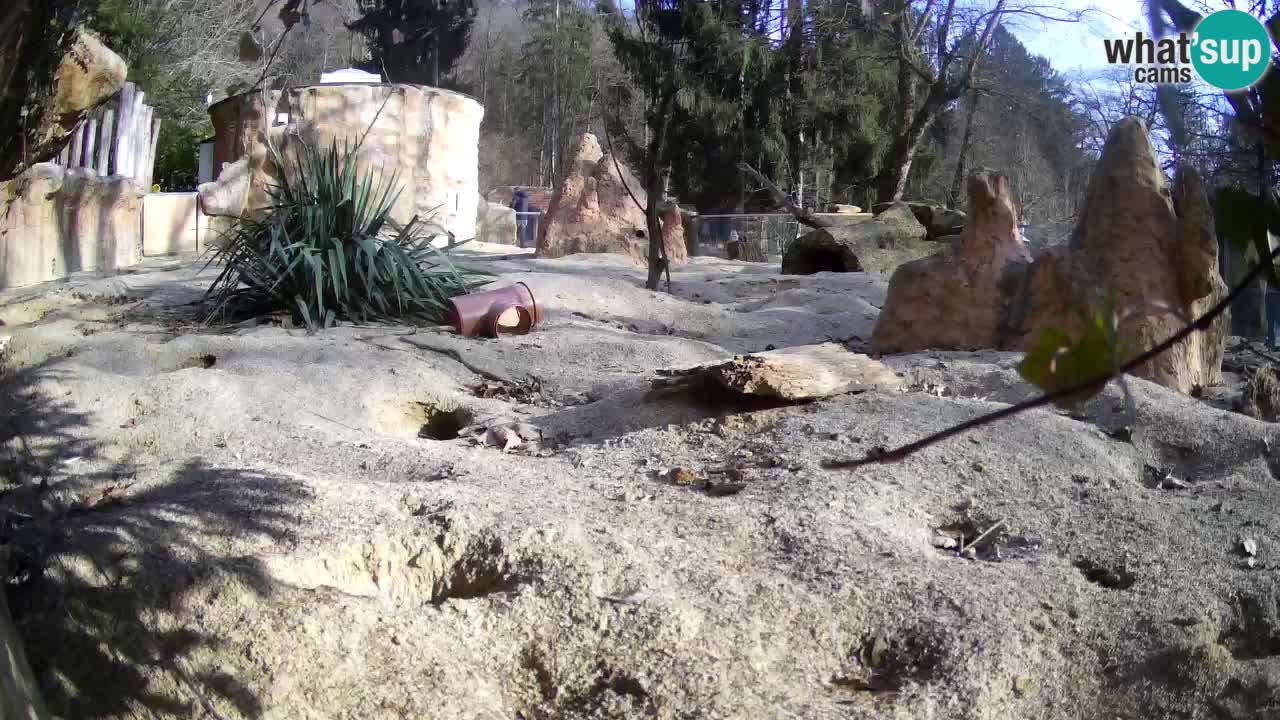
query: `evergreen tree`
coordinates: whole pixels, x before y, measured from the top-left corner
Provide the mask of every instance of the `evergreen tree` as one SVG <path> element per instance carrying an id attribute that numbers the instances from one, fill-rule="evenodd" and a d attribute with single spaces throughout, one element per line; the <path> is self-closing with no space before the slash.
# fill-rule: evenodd
<path id="1" fill-rule="evenodd" d="M 476 14 L 475 0 L 357 0 L 361 16 L 347 26 L 364 36 L 371 58 L 363 67 L 368 71 L 383 74 L 389 82 L 421 84 L 439 86 L 441 77 L 449 72 L 466 49 Z"/>
<path id="2" fill-rule="evenodd" d="M 542 110 L 535 118 L 526 113 L 522 119 L 532 137 L 538 138 L 540 174 L 547 184 L 554 184 L 563 176 L 567 153 L 578 130 L 587 124 L 592 113 L 597 90 L 592 69 L 593 16 L 587 7 L 570 0 L 535 0 L 523 16 L 531 36 L 523 46 L 519 82 L 524 106 Z"/>

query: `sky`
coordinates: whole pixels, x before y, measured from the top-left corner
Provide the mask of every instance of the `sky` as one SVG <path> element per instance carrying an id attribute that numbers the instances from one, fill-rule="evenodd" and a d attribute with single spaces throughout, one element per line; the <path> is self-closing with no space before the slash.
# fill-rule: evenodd
<path id="1" fill-rule="evenodd" d="M 1010 18 L 1014 33 L 1032 53 L 1048 58 L 1055 69 L 1067 76 L 1087 76 L 1106 67 L 1103 45 L 1104 38 L 1131 36 L 1134 32 L 1145 29 L 1146 20 L 1143 0 L 1046 0 L 1046 4 L 1062 7 L 1070 11 L 1085 11 L 1085 19 L 1078 23 L 1045 22 L 1023 18 Z"/>

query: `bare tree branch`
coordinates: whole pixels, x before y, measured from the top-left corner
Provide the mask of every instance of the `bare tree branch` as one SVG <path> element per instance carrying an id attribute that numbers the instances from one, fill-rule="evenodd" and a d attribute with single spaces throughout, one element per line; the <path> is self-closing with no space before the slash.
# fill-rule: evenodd
<path id="1" fill-rule="evenodd" d="M 818 218 L 811 212 L 797 205 L 771 181 L 750 165 L 746 163 L 739 163 L 738 168 L 752 177 L 764 187 L 779 205 L 785 207 L 787 211 L 795 217 L 797 221 L 807 226 L 817 229 L 830 228 L 831 224 Z"/>

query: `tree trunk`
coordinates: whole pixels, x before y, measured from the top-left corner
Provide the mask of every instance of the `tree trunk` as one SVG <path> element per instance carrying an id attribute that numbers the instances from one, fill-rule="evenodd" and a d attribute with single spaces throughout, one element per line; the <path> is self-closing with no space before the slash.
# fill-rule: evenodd
<path id="1" fill-rule="evenodd" d="M 935 92 L 931 92 L 920 107 L 915 113 L 909 126 L 895 135 L 877 184 L 878 202 L 889 202 L 901 200 L 905 194 L 914 158 L 925 136 L 944 104 Z"/>
<path id="2" fill-rule="evenodd" d="M 972 132 L 977 108 L 980 99 L 980 95 L 976 89 L 972 91 L 971 101 L 966 114 L 965 125 L 955 171 L 947 200 L 947 208 L 955 209 L 960 196 L 966 171 L 966 160 L 972 144 Z"/>
<path id="3" fill-rule="evenodd" d="M 650 118 L 658 120 L 650 136 L 645 159 L 645 186 L 647 197 L 645 212 L 647 234 L 649 243 L 647 289 L 657 290 L 667 263 L 664 248 L 664 240 L 660 221 L 659 206 L 662 201 L 662 178 L 665 167 L 666 135 L 676 91 L 674 84 L 668 79 L 663 89 L 656 115 Z"/>

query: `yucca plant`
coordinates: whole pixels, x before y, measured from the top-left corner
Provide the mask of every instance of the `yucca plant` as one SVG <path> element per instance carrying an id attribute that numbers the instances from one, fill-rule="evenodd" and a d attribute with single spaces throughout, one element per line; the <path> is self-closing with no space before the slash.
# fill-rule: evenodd
<path id="1" fill-rule="evenodd" d="M 443 226 L 414 217 L 406 226 L 395 223 L 390 214 L 399 194 L 396 173 L 379 183 L 372 173 L 357 170 L 356 145 L 331 143 L 326 149 L 302 143 L 294 145 L 293 166 L 287 169 L 280 152 L 271 149 L 281 178 L 269 188 L 270 203 L 263 212 L 237 221 L 209 262 L 225 265 L 205 296 L 211 303 L 206 319 L 254 316 L 285 310 L 310 329 L 333 326 L 338 320 L 366 323 L 401 321 L 440 323 L 449 298 L 468 292 L 482 282 L 483 273 L 456 270 L 445 253 L 431 244 L 432 239 L 447 233 Z"/>

